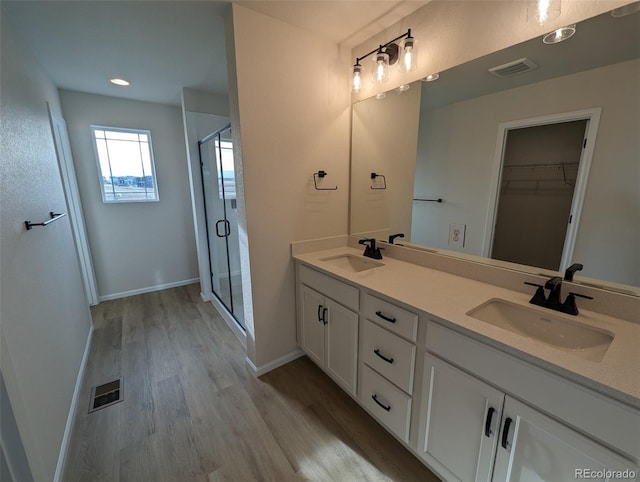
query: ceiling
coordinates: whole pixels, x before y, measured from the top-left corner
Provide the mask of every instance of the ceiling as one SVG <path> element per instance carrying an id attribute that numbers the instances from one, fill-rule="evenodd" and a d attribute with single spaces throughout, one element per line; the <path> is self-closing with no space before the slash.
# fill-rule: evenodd
<path id="1" fill-rule="evenodd" d="M 70 90 L 179 105 L 183 87 L 219 94 L 227 94 L 227 80 L 224 24 L 224 16 L 229 9 L 229 1 L 191 1 L 185 0 L 163 1 L 123 1 L 111 0 L 51 1 L 1 0 L 2 13 L 24 40 L 39 63 L 57 87 Z M 426 3 L 428 1 L 374 0 L 314 0 L 281 1 L 263 0 L 239 2 L 247 7 L 350 47 L 360 43 Z M 116 87 L 108 81 L 114 77 L 123 77 L 132 83 L 127 87 Z"/>
<path id="2" fill-rule="evenodd" d="M 597 16 L 577 23 L 575 35 L 563 42 L 550 45 L 543 44 L 541 36 L 490 54 L 452 68 L 440 74 L 440 78 L 435 82 L 423 83 L 421 102 L 424 107 L 435 107 L 453 103 L 525 85 L 633 59 L 640 58 L 640 12 L 617 18 L 607 12 Z M 498 78 L 490 73 L 488 69 L 527 57 L 538 66 L 534 70 L 507 78 Z"/>

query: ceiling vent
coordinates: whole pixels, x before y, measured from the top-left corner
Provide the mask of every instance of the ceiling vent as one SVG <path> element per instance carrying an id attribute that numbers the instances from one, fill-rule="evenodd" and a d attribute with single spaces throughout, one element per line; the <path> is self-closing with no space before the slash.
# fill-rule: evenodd
<path id="1" fill-rule="evenodd" d="M 529 59 L 523 58 L 502 65 L 491 68 L 489 70 L 492 74 L 498 77 L 503 78 L 507 78 L 530 71 L 536 69 L 538 66 L 533 62 Z"/>

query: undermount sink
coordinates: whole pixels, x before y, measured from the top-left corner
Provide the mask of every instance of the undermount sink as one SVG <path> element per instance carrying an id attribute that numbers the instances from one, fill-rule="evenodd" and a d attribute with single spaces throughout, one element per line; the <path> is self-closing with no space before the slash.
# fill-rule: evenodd
<path id="1" fill-rule="evenodd" d="M 501 299 L 492 299 L 469 311 L 467 315 L 479 320 L 541 342 L 590 361 L 601 361 L 614 338 L 613 333 L 568 318 L 564 316 L 557 316 L 548 309 L 524 306 Z"/>
<path id="2" fill-rule="evenodd" d="M 344 255 L 340 255 L 319 259 L 340 269 L 354 273 L 363 271 L 382 266 L 385 264 L 366 257 L 349 254 Z"/>

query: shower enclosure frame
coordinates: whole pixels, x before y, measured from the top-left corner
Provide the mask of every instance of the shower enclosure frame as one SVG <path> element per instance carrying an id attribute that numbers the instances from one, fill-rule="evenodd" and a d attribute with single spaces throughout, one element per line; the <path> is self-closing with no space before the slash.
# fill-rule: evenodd
<path id="1" fill-rule="evenodd" d="M 240 287 L 238 293 L 234 287 L 232 281 L 233 276 L 231 262 L 233 255 L 230 250 L 230 237 L 232 233 L 231 225 L 229 221 L 227 202 L 233 199 L 226 197 L 225 180 L 222 159 L 222 133 L 231 131 L 231 125 L 227 124 L 221 128 L 209 134 L 198 141 L 198 149 L 200 165 L 201 185 L 203 196 L 204 220 L 208 254 L 208 263 L 211 285 L 211 292 L 215 297 L 226 309 L 243 332 L 246 332 L 243 309 L 237 310 L 238 306 L 242 307 L 242 288 Z M 222 217 L 213 223 L 214 213 L 210 212 L 208 190 L 215 189 L 215 186 L 207 186 L 205 171 L 205 159 L 203 155 L 203 147 L 208 143 L 218 141 L 214 146 L 215 159 L 207 159 L 215 169 L 218 179 L 218 193 L 221 197 Z M 226 256 L 224 273 L 218 271 L 212 260 L 215 255 L 216 249 L 214 245 L 213 232 L 215 230 L 215 238 L 224 239 L 224 252 Z M 228 298 L 221 291 L 220 282 L 216 282 L 216 275 L 227 278 Z M 214 173 L 214 168 L 209 170 Z"/>

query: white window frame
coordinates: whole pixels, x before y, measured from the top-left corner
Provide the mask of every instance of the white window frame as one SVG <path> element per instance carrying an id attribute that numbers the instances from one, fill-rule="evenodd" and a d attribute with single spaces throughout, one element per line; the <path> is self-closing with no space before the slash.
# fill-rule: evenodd
<path id="1" fill-rule="evenodd" d="M 158 180 L 156 175 L 155 162 L 152 143 L 151 134 L 149 130 L 141 129 L 135 129 L 95 125 L 91 125 L 91 135 L 96 163 L 101 194 L 103 203 L 120 203 L 143 202 L 159 202 L 159 197 Z M 146 135 L 148 140 L 148 145 L 151 169 L 151 175 L 153 179 L 155 197 L 142 199 L 106 199 L 105 185 L 103 179 L 103 174 L 98 151 L 97 140 L 94 132 L 99 130 L 114 132 L 130 133 Z"/>

